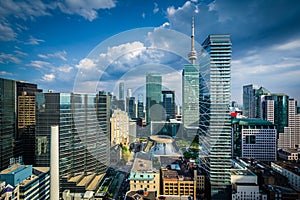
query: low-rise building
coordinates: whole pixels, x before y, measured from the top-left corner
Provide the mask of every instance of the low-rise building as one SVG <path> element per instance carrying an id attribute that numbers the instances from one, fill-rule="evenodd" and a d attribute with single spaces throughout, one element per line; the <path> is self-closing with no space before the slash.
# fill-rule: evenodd
<path id="1" fill-rule="evenodd" d="M 265 200 L 268 199 L 266 195 L 260 193 L 259 188 L 257 177 L 254 173 L 247 169 L 245 165 L 241 162 L 237 160 L 233 160 L 232 163 L 231 175 L 232 191 L 232 198 L 233 200 L 244 199 L 250 199 L 248 200 L 257 199 L 261 199 Z"/>
<path id="2" fill-rule="evenodd" d="M 288 180 L 292 187 L 293 187 L 298 190 L 300 190 L 300 163 L 281 162 L 272 162 L 271 165 L 272 168 L 279 173 L 288 178 Z"/>
<path id="3" fill-rule="evenodd" d="M 196 199 L 196 188 L 197 182 L 195 178 L 194 177 L 194 169 L 189 167 L 188 163 L 186 162 L 182 159 L 178 159 L 173 162 L 165 167 L 162 167 L 161 169 L 162 195 L 167 195 L 190 196 L 194 198 L 192 199 Z"/>
<path id="4" fill-rule="evenodd" d="M 136 191 L 140 190 L 149 191 L 154 191 L 158 192 L 155 194 L 159 195 L 160 187 L 160 177 L 159 166 L 157 167 L 156 168 L 154 158 L 151 153 L 147 153 L 138 152 L 136 155 L 130 174 L 129 178 L 130 182 L 130 191 Z"/>
<path id="5" fill-rule="evenodd" d="M 30 200 L 46 199 L 50 199 L 50 168 L 46 167 L 36 167 L 34 168 L 30 165 L 21 165 L 17 164 L 10 167 L 0 172 L 0 181 L 4 181 L 9 185 L 0 193 L 7 193 L 6 195 L 10 196 L 11 191 L 11 199 Z"/>
<path id="6" fill-rule="evenodd" d="M 297 149 L 287 148 L 282 148 L 284 149 L 279 149 L 278 152 L 278 157 L 281 159 L 288 161 L 295 161 L 299 160 L 299 156 L 300 152 L 297 151 Z"/>

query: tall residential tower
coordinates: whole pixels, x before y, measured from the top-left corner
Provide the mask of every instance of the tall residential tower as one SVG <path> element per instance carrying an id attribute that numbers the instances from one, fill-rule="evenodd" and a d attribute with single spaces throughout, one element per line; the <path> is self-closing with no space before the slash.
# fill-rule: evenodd
<path id="1" fill-rule="evenodd" d="M 227 190 L 231 188 L 230 170 L 231 166 L 231 129 L 230 112 L 229 108 L 231 95 L 230 91 L 231 69 L 231 41 L 229 35 L 209 35 L 202 44 L 204 50 L 203 50 L 200 62 L 200 88 L 199 92 L 200 108 L 199 131 L 200 134 L 199 141 L 202 146 L 204 155 L 200 155 L 206 165 L 207 171 L 208 169 L 211 186 L 211 199 L 217 199 L 221 197 L 226 200 Z"/>

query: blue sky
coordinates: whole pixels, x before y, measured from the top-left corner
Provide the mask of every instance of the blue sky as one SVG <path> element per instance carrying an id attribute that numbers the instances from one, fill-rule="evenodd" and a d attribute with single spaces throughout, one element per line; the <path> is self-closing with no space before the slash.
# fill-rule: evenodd
<path id="1" fill-rule="evenodd" d="M 133 88 L 134 94 L 144 91 L 145 73 L 150 72 L 156 72 L 163 73 L 164 87 L 176 90 L 179 102 L 181 94 L 181 83 L 180 76 L 183 65 L 187 63 L 187 54 L 190 50 L 189 41 L 191 16 L 195 15 L 195 38 L 198 43 L 197 50 L 201 50 L 200 45 L 208 34 L 230 34 L 232 42 L 232 99 L 241 103 L 242 85 L 253 83 L 264 86 L 274 93 L 285 93 L 300 101 L 300 2 L 295 0 L 285 1 L 274 0 L 254 1 L 231 1 L 227 0 L 217 1 L 166 1 L 114 0 L 86 1 L 82 0 L 40 1 L 20 1 L 6 0 L 0 2 L 0 77 L 37 83 L 40 88 L 46 90 L 51 89 L 59 92 L 84 91 L 91 92 L 95 90 L 104 89 L 117 93 L 117 86 L 119 81 L 125 81 L 125 89 L 129 87 Z"/>

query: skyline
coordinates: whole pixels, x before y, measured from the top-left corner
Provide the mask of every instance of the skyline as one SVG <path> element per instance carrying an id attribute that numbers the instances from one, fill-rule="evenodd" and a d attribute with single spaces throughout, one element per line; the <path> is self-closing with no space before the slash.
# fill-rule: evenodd
<path id="1" fill-rule="evenodd" d="M 184 64 L 188 63 L 188 54 L 190 50 L 191 18 L 195 16 L 195 41 L 198 45 L 198 58 L 200 51 L 199 44 L 210 34 L 230 34 L 233 46 L 232 53 L 231 85 L 232 100 L 237 100 L 242 105 L 242 86 L 253 83 L 264 86 L 274 93 L 285 93 L 296 100 L 300 100 L 299 88 L 300 84 L 300 57 L 298 53 L 300 49 L 300 25 L 298 21 L 300 12 L 299 2 L 295 1 L 284 2 L 278 1 L 237 2 L 231 1 L 176 1 L 171 4 L 167 2 L 147 1 L 142 3 L 138 1 L 118 1 L 109 0 L 88 3 L 83 1 L 36 2 L 22 1 L 16 2 L 9 0 L 0 3 L 0 46 L 0 78 L 19 80 L 36 83 L 44 90 L 50 89 L 59 92 L 69 92 L 74 91 L 80 71 L 86 70 L 87 79 L 91 84 L 95 84 L 94 70 L 99 68 L 88 68 L 94 66 L 90 59 L 94 52 L 101 53 L 105 57 L 105 61 L 115 61 L 114 65 L 109 65 L 103 80 L 100 85 L 100 89 L 107 89 L 117 95 L 118 81 L 125 77 L 137 77 L 138 68 L 131 67 L 137 65 L 146 71 L 147 67 L 146 61 L 151 61 L 156 59 L 155 66 L 161 67 L 169 73 L 166 86 L 173 90 L 180 91 L 181 83 L 175 86 Z M 178 41 L 162 34 L 171 33 L 176 37 L 181 38 L 179 49 L 171 49 Z M 144 88 L 144 85 L 139 85 L 136 90 Z M 117 59 L 113 55 L 121 55 Z M 122 60 L 126 65 L 119 64 Z M 122 55 L 123 50 L 128 53 Z M 138 82 L 140 79 L 130 81 Z"/>

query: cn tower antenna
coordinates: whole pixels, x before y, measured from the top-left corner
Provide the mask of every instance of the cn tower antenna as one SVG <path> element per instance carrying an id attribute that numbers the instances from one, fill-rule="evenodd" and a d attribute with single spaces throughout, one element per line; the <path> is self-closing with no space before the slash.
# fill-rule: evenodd
<path id="1" fill-rule="evenodd" d="M 189 59 L 191 64 L 195 64 L 195 60 L 197 59 L 197 52 L 195 51 L 194 44 L 194 15 L 192 18 L 191 36 L 191 50 L 189 54 L 188 53 L 188 57 Z"/>

